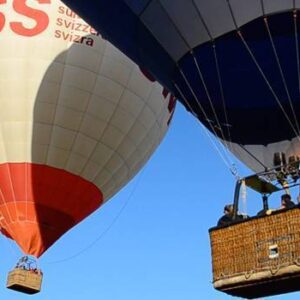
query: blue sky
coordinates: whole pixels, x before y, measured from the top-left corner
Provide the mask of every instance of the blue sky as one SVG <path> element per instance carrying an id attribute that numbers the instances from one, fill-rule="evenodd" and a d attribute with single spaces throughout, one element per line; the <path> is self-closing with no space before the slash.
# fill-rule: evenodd
<path id="1" fill-rule="evenodd" d="M 234 299 L 213 289 L 208 229 L 215 225 L 222 212 L 224 204 L 232 201 L 235 181 L 228 169 L 195 119 L 179 104 L 169 131 L 165 139 L 142 171 L 120 192 L 99 210 L 68 233 L 46 252 L 40 260 L 40 265 L 44 272 L 44 280 L 41 294 L 28 296 L 5 289 L 6 275 L 21 255 L 16 245 L 5 238 L 1 236 L 0 291 L 1 299 L 9 300 L 36 299 L 50 300 L 81 299 L 130 300 L 195 300 L 204 299 L 213 300 Z M 267 298 L 270 299 L 299 299 L 300 293 Z M 251 174 L 247 169 L 237 164 L 241 175 Z M 258 209 L 259 202 L 254 200 L 254 204 L 249 204 L 249 208 Z"/>

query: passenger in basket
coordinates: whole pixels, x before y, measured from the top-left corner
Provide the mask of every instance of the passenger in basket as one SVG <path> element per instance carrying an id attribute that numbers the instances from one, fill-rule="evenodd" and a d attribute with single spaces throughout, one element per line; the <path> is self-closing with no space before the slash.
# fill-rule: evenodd
<path id="1" fill-rule="evenodd" d="M 224 210 L 224 214 L 218 221 L 217 226 L 223 226 L 229 224 L 233 221 L 233 205 L 229 204 L 230 205 L 225 205 Z"/>
<path id="2" fill-rule="evenodd" d="M 291 196 L 289 194 L 285 194 L 281 196 L 281 205 L 280 209 L 288 209 L 292 208 L 296 206 L 294 202 L 291 200 Z"/>

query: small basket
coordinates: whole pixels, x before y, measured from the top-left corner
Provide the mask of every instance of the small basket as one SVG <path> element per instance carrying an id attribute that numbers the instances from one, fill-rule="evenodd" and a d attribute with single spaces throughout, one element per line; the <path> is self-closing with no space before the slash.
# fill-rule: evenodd
<path id="1" fill-rule="evenodd" d="M 34 270 L 29 270 L 17 268 L 9 272 L 7 280 L 7 288 L 24 293 L 28 294 L 32 294 L 39 293 L 41 289 L 42 280 L 43 276 L 41 272 L 39 271 L 35 272 Z"/>

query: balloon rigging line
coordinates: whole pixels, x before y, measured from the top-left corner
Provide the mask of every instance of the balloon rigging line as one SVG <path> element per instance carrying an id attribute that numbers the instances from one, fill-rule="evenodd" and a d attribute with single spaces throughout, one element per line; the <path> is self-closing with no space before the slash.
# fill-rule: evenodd
<path id="1" fill-rule="evenodd" d="M 237 172 L 232 171 L 234 167 L 234 163 L 227 158 L 220 150 L 216 142 L 217 141 L 219 142 L 220 146 L 224 151 L 224 147 L 223 145 L 217 138 L 213 140 L 211 136 L 208 134 L 207 130 L 204 130 L 204 131 L 209 138 L 210 141 L 213 147 L 216 151 L 217 153 L 220 157 L 223 162 L 226 166 L 231 172 L 234 176 L 237 176 L 233 173 L 237 173 Z M 181 96 L 182 99 L 185 103 L 191 112 L 192 111 L 193 111 L 189 103 L 185 97 L 179 86 L 178 86 L 176 82 L 173 82 L 174 85 L 178 91 Z M 196 122 L 199 123 L 204 129 L 204 125 L 200 122 Z M 212 130 L 214 131 L 214 129 L 210 123 L 209 123 Z"/>
<path id="2" fill-rule="evenodd" d="M 183 78 L 191 92 L 196 100 L 197 103 L 200 109 L 208 123 L 215 136 L 218 137 L 218 136 L 214 127 L 210 121 L 204 109 L 195 93 L 185 75 L 179 66 L 178 67 L 178 68 Z M 181 90 L 177 84 L 175 82 L 177 89 L 186 103 L 188 102 L 184 96 Z M 231 163 L 227 153 L 224 149 L 224 147 L 221 149 L 223 150 L 225 154 L 223 154 L 229 163 L 227 162 L 228 165 L 232 164 Z"/>
<path id="3" fill-rule="evenodd" d="M 228 168 L 233 176 L 238 180 L 240 179 L 239 173 L 234 163 L 232 161 L 229 165 L 225 160 L 222 155 L 219 148 L 218 147 L 215 141 L 211 135 L 206 127 L 200 122 L 197 123 L 201 126 L 201 127 L 210 141 L 212 145 L 213 146 Z"/>
<path id="4" fill-rule="evenodd" d="M 241 144 L 238 145 L 250 156 L 255 160 L 266 170 L 269 168 L 267 166 L 262 163 L 264 162 L 262 162 L 245 147 Z"/>
<path id="5" fill-rule="evenodd" d="M 291 121 L 280 101 L 274 90 L 271 85 L 264 72 L 258 62 L 249 46 L 244 38 L 242 33 L 237 24 L 233 11 L 232 7 L 229 0 L 226 0 L 233 20 L 233 22 L 236 28 L 237 33 L 253 61 L 264 80 L 271 92 L 274 98 L 282 111 L 288 122 L 295 134 L 298 140 L 300 141 L 299 135 L 296 130 Z M 262 7 L 262 11 L 264 9 L 263 5 Z M 263 4 L 261 0 L 262 6 Z"/>
<path id="6" fill-rule="evenodd" d="M 265 16 L 265 8 L 263 0 L 260 0 L 261 7 L 263 15 Z"/>
<path id="7" fill-rule="evenodd" d="M 111 229 L 115 224 L 122 214 L 132 198 L 134 194 L 135 193 L 144 173 L 146 166 L 145 166 L 143 170 L 141 172 L 139 176 L 136 181 L 135 186 L 134 186 L 126 200 L 110 223 L 101 233 L 96 239 L 84 248 L 75 254 L 63 259 L 55 261 L 51 261 L 45 264 L 54 264 L 61 263 L 72 260 L 73 259 L 81 255 L 90 249 L 98 243 Z"/>
<path id="8" fill-rule="evenodd" d="M 221 95 L 224 113 L 226 125 L 227 127 L 228 139 L 229 143 L 227 143 L 227 139 L 224 138 L 224 141 L 229 149 L 233 150 L 232 149 L 231 143 L 232 141 L 230 133 L 228 117 L 226 109 L 226 106 L 224 92 L 219 65 L 218 58 L 217 59 L 216 45 L 214 41 L 213 37 L 201 13 L 198 6 L 196 5 L 195 0 L 192 0 L 193 5 L 207 33 L 211 40 L 214 56 L 217 74 L 218 76 L 218 81 Z"/>
<path id="9" fill-rule="evenodd" d="M 237 22 L 234 14 L 233 11 L 230 1 L 231 0 L 226 0 L 228 6 L 233 22 L 236 29 L 238 30 L 239 28 L 237 24 Z"/>
<path id="10" fill-rule="evenodd" d="M 179 29 L 169 14 L 166 10 L 164 6 L 161 2 L 162 1 L 158 1 L 158 3 L 168 19 L 172 24 L 177 33 L 190 51 L 192 54 L 192 49 L 187 41 L 184 37 Z M 210 123 L 209 119 L 202 106 L 196 96 L 190 85 L 187 80 L 179 66 L 180 65 L 177 66 L 186 83 L 193 94 L 197 102 L 197 103 L 208 122 L 212 130 L 216 136 L 218 136 L 216 133 L 214 126 Z M 207 29 L 208 34 L 212 39 L 212 37 L 201 15 L 197 6 L 193 0 L 193 5 L 197 8 L 198 14 L 199 15 L 202 22 Z M 229 161 L 229 165 L 233 163 L 228 159 L 229 155 L 227 153 L 227 149 L 224 150 L 223 143 L 222 145 L 222 149 L 225 153 L 225 158 L 227 155 L 227 160 Z M 227 143 L 226 139 L 225 139 L 223 131 L 221 126 L 219 125 L 218 126 L 225 143 Z M 219 124 L 218 118 L 216 116 L 216 120 L 218 124 Z M 212 108 L 213 111 L 215 111 L 213 105 L 211 104 Z M 202 81 L 204 86 L 205 86 L 204 81 L 203 79 Z M 156 41 L 160 44 L 161 44 L 159 40 Z M 208 93 L 207 89 L 205 93 Z M 182 92 L 179 93 L 182 95 Z M 209 98 L 210 102 L 211 103 L 211 101 Z M 169 55 L 171 55 L 170 52 Z"/>
<path id="11" fill-rule="evenodd" d="M 231 142 L 232 142 L 229 126 L 230 126 L 229 122 L 228 117 L 226 106 L 224 91 L 221 75 L 218 58 L 217 55 L 216 49 L 216 45 L 214 42 L 212 46 L 213 48 L 213 50 L 216 68 L 218 77 L 218 81 L 220 90 L 223 107 L 223 108 L 225 119 L 228 135 L 228 139 L 230 143 L 228 143 L 229 149 L 232 150 Z"/>
<path id="12" fill-rule="evenodd" d="M 217 129 L 218 127 L 221 133 L 222 139 L 226 144 L 226 140 L 220 123 L 213 104 L 212 101 L 211 97 L 204 79 L 203 75 L 201 71 L 197 60 L 193 53 L 192 54 L 193 58 L 199 75 L 207 97 L 209 101 L 211 108 L 217 124 Z"/>
<path id="13" fill-rule="evenodd" d="M 179 65 L 178 64 L 178 69 L 185 82 L 192 94 L 196 101 L 196 102 L 198 105 L 206 120 L 210 126 L 210 127 L 216 136 L 217 138 L 218 136 L 218 135 L 215 128 L 212 123 L 206 112 L 204 108 L 201 104 L 189 81 L 188 80 Z M 217 127 L 219 128 L 222 134 L 222 128 Z M 180 93 L 183 97 L 183 94 L 181 90 Z M 189 102 L 186 100 L 185 98 L 185 102 Z M 226 155 L 227 155 L 226 151 L 225 154 Z M 222 136 L 224 136 L 223 133 Z"/>
<path id="14" fill-rule="evenodd" d="M 285 77 L 283 73 L 282 66 L 281 66 L 277 50 L 275 46 L 274 42 L 269 26 L 267 17 L 264 17 L 264 22 L 269 36 L 272 47 L 276 60 L 280 74 L 282 81 L 284 85 L 285 89 L 288 99 L 292 112 L 298 133 L 298 136 L 300 132 L 299 128 L 299 125 L 295 112 L 291 99 L 290 93 L 288 89 Z"/>
<path id="15" fill-rule="evenodd" d="M 193 49 L 192 48 L 187 41 L 176 24 L 175 23 L 172 18 L 167 11 L 161 1 L 158 1 L 159 4 L 161 8 L 164 12 L 168 18 L 168 19 L 172 24 L 177 33 L 181 38 L 192 55 L 201 80 L 202 84 L 204 88 L 210 104 L 212 110 L 217 123 L 217 125 L 221 133 L 223 139 L 226 144 L 226 140 L 221 126 L 217 115 L 214 108 L 214 105 L 212 104 L 211 97 L 208 90 L 204 80 L 203 76 L 196 58 L 193 53 Z M 198 105 L 200 103 L 199 102 L 194 92 L 192 90 L 193 95 L 197 100 Z M 178 68 L 182 74 L 182 70 L 181 70 L 178 65 Z M 189 87 L 191 91 L 191 86 L 189 83 Z M 187 83 L 187 80 L 185 76 L 185 80 Z"/>
<path id="16" fill-rule="evenodd" d="M 296 55 L 297 65 L 298 85 L 298 89 L 299 95 L 300 97 L 300 70 L 299 53 L 298 35 L 297 17 L 298 11 L 294 9 L 293 15 L 294 21 L 295 40 Z M 295 2 L 294 3 L 295 5 Z"/>
<path id="17" fill-rule="evenodd" d="M 209 28 L 206 23 L 202 15 L 198 6 L 196 5 L 195 0 L 192 0 L 193 5 L 198 15 L 198 16 L 202 23 L 206 31 L 212 42 L 214 41 L 212 40 L 214 40 L 212 35 L 209 29 Z"/>
<path id="18" fill-rule="evenodd" d="M 297 138 L 300 141 L 299 135 L 298 134 L 290 119 L 280 101 L 271 85 L 266 76 L 264 72 L 256 59 L 249 46 L 245 40 L 240 30 L 238 30 L 237 33 L 241 39 L 248 52 L 252 59 L 254 63 L 258 69 L 261 75 L 265 81 L 273 96 L 283 113 Z"/>

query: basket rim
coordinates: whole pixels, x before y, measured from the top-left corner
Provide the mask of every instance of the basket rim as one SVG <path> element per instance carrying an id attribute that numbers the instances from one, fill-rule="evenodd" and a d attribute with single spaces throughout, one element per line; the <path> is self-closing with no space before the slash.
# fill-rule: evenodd
<path id="1" fill-rule="evenodd" d="M 292 208 L 288 208 L 284 209 L 274 210 L 270 215 L 258 216 L 249 217 L 249 218 L 241 220 L 232 221 L 232 223 L 220 226 L 214 226 L 208 229 L 209 233 L 213 232 L 214 231 L 221 230 L 225 228 L 237 226 L 242 223 L 250 222 L 254 220 L 266 218 L 269 218 L 275 215 L 282 214 L 284 214 L 288 212 L 293 210 L 300 209 L 300 204 L 297 204 L 296 206 Z"/>

